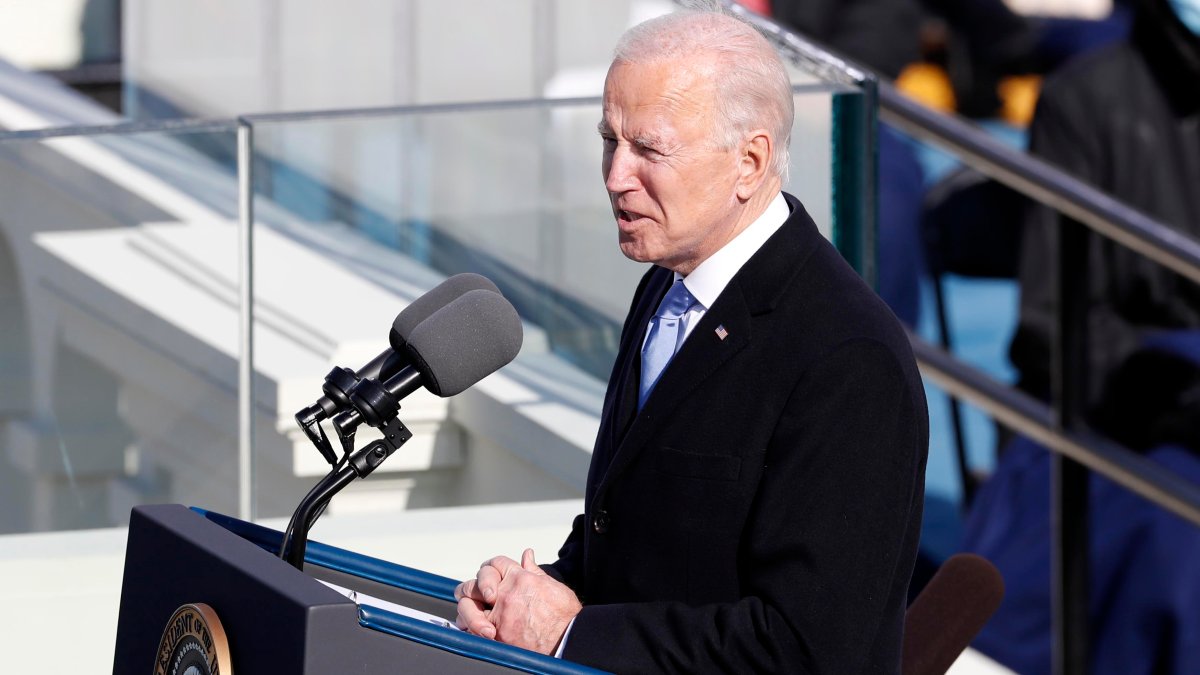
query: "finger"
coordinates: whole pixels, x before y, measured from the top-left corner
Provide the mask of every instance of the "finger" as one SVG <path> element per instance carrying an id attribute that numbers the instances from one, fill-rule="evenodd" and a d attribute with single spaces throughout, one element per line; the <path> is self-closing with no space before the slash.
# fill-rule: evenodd
<path id="1" fill-rule="evenodd" d="M 490 639 L 496 639 L 496 628 L 489 620 L 482 604 L 469 598 L 464 598 L 458 601 L 458 611 L 455 622 L 458 627 L 471 633 Z"/>
<path id="2" fill-rule="evenodd" d="M 477 581 L 474 579 L 470 579 L 459 584 L 455 589 L 455 600 L 460 600 L 464 598 L 469 598 L 481 601 L 485 600 L 477 586 Z"/>
<path id="3" fill-rule="evenodd" d="M 535 574 L 542 575 L 546 573 L 536 564 L 534 549 L 528 548 L 523 551 L 521 565 L 524 570 Z"/>
<path id="4" fill-rule="evenodd" d="M 520 569 L 521 565 L 514 560 L 506 556 L 497 556 L 484 563 L 480 568 L 492 567 L 499 573 L 501 579 L 514 569 Z"/>
<path id="5" fill-rule="evenodd" d="M 474 593 L 469 596 L 483 600 L 490 604 L 495 602 L 497 595 L 497 590 L 499 585 L 502 580 L 502 574 L 494 567 L 486 566 L 480 568 L 474 583 Z"/>

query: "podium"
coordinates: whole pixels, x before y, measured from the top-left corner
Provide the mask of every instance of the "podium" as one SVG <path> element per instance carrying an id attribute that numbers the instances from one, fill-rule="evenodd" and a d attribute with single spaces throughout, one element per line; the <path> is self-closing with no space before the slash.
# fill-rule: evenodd
<path id="1" fill-rule="evenodd" d="M 212 512 L 172 504 L 134 507 L 131 516 L 125 562 L 113 670 L 116 675 L 180 672 L 180 659 L 188 657 L 188 650 L 167 644 L 201 623 L 194 612 L 181 617 L 184 606 L 198 606 L 217 620 L 216 641 L 228 645 L 226 667 L 238 675 L 417 673 L 502 673 L 593 674 L 603 672 L 353 601 L 317 579 L 386 601 L 452 620 L 457 612 L 452 590 L 457 581 L 310 541 L 303 573 L 276 557 L 282 533 Z M 211 646 L 209 633 L 198 633 L 192 651 Z"/>

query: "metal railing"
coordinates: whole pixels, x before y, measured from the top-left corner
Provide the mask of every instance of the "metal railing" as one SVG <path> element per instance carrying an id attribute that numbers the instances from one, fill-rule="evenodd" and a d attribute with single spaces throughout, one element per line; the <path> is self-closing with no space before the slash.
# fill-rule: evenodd
<path id="1" fill-rule="evenodd" d="M 1087 263 L 1085 246 L 1061 245 L 1057 284 L 1060 290 L 1053 404 L 1049 406 L 977 371 L 945 351 L 909 333 L 921 372 L 955 398 L 969 401 L 1006 425 L 1056 452 L 1051 520 L 1057 527 L 1052 544 L 1054 573 L 1053 594 L 1054 669 L 1058 673 L 1085 673 L 1088 651 L 1087 470 L 1096 472 L 1193 523 L 1200 526 L 1200 487 L 1175 475 L 1146 458 L 1088 430 L 1082 421 L 1081 373 L 1082 317 Z M 1043 161 L 1005 145 L 965 121 L 933 111 L 908 98 L 884 81 L 877 84 L 879 119 L 919 140 L 938 145 L 959 156 L 965 164 L 1023 195 L 1051 207 L 1094 232 L 1200 284 L 1200 243 Z M 756 25 L 792 59 L 813 60 L 813 53 L 827 53 L 772 21 L 735 6 L 730 8 Z M 864 70 L 841 60 L 848 80 L 860 79 Z M 1078 225 L 1066 224 L 1064 235 L 1082 241 Z M 840 59 L 828 55 L 815 59 L 835 70 Z"/>
<path id="2" fill-rule="evenodd" d="M 1052 207 L 1095 231 L 1200 284 L 1200 243 L 1037 158 L 1011 148 L 961 119 L 937 113 L 904 96 L 885 82 L 879 85 L 880 119 L 921 140 L 940 145 L 961 157 L 967 165 L 1032 199 Z M 1012 402 L 1013 389 L 992 380 L 979 380 L 933 356 L 935 352 L 946 353 L 913 338 L 920 363 L 946 390 L 987 410 L 1006 424 L 1200 526 L 1200 489 L 1188 482 L 1170 481 L 1168 490 L 1151 487 L 1163 477 L 1155 464 L 1135 452 L 1108 444 L 1107 450 L 1094 450 L 1079 437 L 1074 438 L 1054 420 L 1063 415 L 1029 396 L 1017 415 L 1003 414 L 1004 402 Z M 1113 461 L 1106 451 L 1114 451 L 1127 457 L 1119 461 Z M 1095 442 L 1100 437 L 1088 435 Z"/>
<path id="3" fill-rule="evenodd" d="M 1200 487 L 1165 470 L 1147 458 L 1091 432 L 1083 421 L 1086 341 L 1083 333 L 1086 320 L 1088 265 L 1084 227 L 1200 284 L 1200 243 L 1037 158 L 1009 148 L 961 120 L 930 111 L 887 85 L 880 85 L 881 119 L 917 138 L 948 148 L 975 170 L 1042 204 L 1048 205 L 1074 221 L 1063 221 L 1056 276 L 1058 306 L 1052 374 L 1054 387 L 1051 407 L 1029 398 L 1012 407 L 1016 392 L 993 381 L 976 380 L 939 357 L 938 350 L 913 340 L 922 370 L 951 394 L 984 409 L 1007 426 L 1055 451 L 1052 482 L 1053 578 L 1054 667 L 1056 673 L 1086 673 L 1089 649 L 1088 602 L 1088 476 L 1085 466 L 1195 524 L 1200 525 Z"/>
<path id="4" fill-rule="evenodd" d="M 933 111 L 905 96 L 888 83 L 879 83 L 880 120 L 899 129 L 916 138 L 942 146 L 962 158 L 965 163 L 991 178 L 1041 203 L 1052 207 L 1096 232 L 1200 284 L 1200 243 L 1092 186 L 1028 154 L 1011 148 L 965 121 Z"/>

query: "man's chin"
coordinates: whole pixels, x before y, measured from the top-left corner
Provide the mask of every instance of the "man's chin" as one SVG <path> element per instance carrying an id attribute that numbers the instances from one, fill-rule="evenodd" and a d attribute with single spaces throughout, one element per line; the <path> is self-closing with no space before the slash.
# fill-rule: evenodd
<path id="1" fill-rule="evenodd" d="M 645 251 L 642 247 L 638 246 L 636 242 L 629 240 L 621 234 L 619 246 L 622 253 L 625 257 L 635 262 L 645 263 L 654 261 Z"/>

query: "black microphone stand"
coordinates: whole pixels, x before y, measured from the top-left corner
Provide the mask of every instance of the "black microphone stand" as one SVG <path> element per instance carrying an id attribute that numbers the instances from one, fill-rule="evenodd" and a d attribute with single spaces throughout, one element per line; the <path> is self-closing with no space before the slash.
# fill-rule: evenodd
<path id="1" fill-rule="evenodd" d="M 412 437 L 412 433 L 398 418 L 399 398 L 374 379 L 364 377 L 346 392 L 344 409 L 333 417 L 333 423 L 343 447 L 344 455 L 327 475 L 310 490 L 292 515 L 280 545 L 279 557 L 298 569 L 303 569 L 308 533 L 332 498 L 356 478 L 365 478 Z M 297 412 L 296 419 L 319 451 L 328 457 L 332 452 L 327 439 L 320 433 L 324 448 L 312 430 L 320 432 L 319 419 L 314 420 L 312 407 Z M 356 450 L 353 446 L 356 427 L 363 422 L 381 430 L 384 436 Z M 414 372 L 402 378 L 408 391 L 415 389 L 420 377 Z"/>

